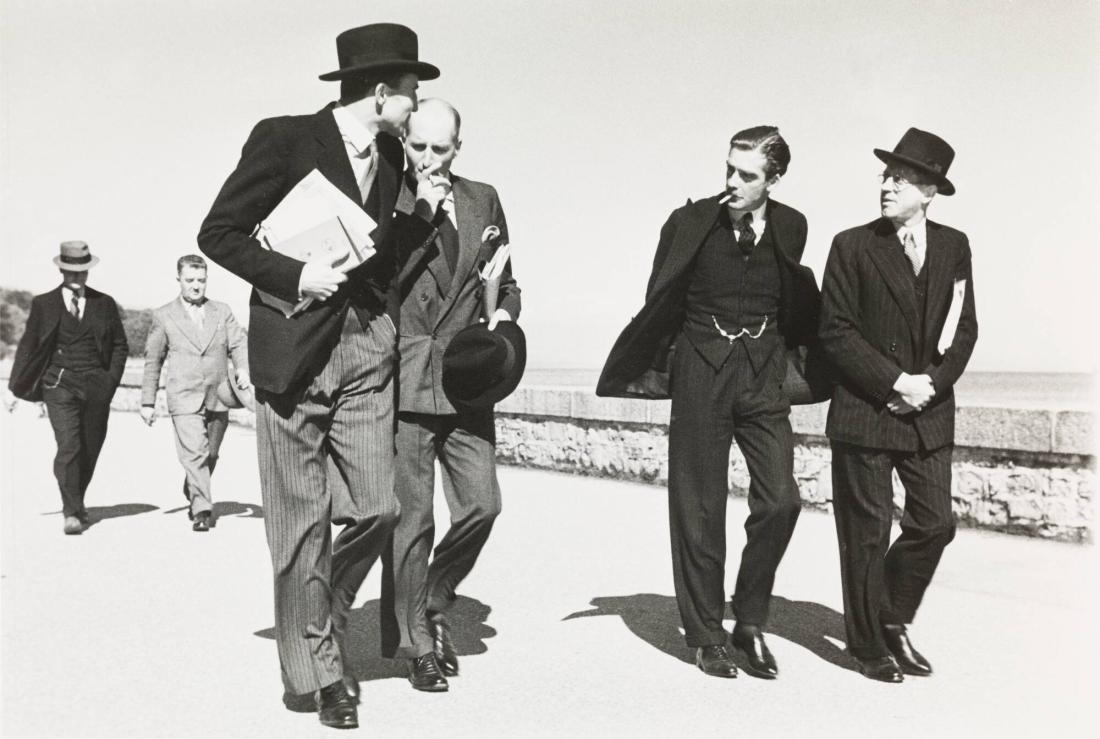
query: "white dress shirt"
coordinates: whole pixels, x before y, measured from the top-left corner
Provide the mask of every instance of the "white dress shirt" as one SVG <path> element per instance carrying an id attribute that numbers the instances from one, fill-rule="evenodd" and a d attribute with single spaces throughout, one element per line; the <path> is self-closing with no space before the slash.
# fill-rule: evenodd
<path id="1" fill-rule="evenodd" d="M 919 222 L 911 225 L 904 225 L 897 229 L 897 237 L 904 247 L 906 234 L 911 233 L 913 237 L 917 255 L 921 265 L 926 264 L 927 248 L 927 236 L 926 219 L 922 218 Z"/>
<path id="2" fill-rule="evenodd" d="M 377 152 L 375 138 L 366 127 L 345 108 L 338 104 L 331 110 L 344 144 L 347 155 L 360 190 L 363 204 L 365 203 L 375 176 Z"/>
<path id="3" fill-rule="evenodd" d="M 201 304 L 192 303 L 181 297 L 180 299 L 185 311 L 189 317 L 198 327 L 203 328 L 205 317 L 205 298 Z"/>
<path id="4" fill-rule="evenodd" d="M 71 314 L 71 304 L 74 291 L 64 285 L 62 288 L 64 307 L 66 312 Z M 82 319 L 85 311 L 86 299 L 84 290 L 81 290 L 78 294 L 78 306 L 79 318 Z"/>

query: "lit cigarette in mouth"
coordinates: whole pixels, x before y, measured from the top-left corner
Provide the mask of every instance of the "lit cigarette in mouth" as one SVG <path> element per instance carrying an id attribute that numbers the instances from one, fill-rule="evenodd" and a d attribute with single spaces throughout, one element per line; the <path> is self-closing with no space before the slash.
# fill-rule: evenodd
<path id="1" fill-rule="evenodd" d="M 719 199 L 718 204 L 721 205 L 727 204 L 734 196 L 732 192 L 727 192 Z"/>

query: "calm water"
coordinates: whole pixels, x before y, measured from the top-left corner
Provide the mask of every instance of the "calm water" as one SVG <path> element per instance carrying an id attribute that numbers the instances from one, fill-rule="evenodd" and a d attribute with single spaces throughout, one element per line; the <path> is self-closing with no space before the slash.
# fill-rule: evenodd
<path id="1" fill-rule="evenodd" d="M 1050 409 L 1092 409 L 1096 407 L 1095 378 L 1091 374 L 1073 373 L 970 372 L 965 374 L 956 385 L 956 396 L 960 404 L 971 405 L 1030 407 Z M 523 381 L 524 386 L 550 386 L 594 388 L 600 369 L 565 369 L 527 368 Z"/>

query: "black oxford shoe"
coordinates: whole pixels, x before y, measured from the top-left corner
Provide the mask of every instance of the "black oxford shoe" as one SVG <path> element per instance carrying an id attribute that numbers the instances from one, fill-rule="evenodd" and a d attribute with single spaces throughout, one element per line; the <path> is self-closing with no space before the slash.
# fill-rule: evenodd
<path id="1" fill-rule="evenodd" d="M 357 706 L 360 702 L 360 688 L 359 683 L 356 678 L 352 675 L 345 673 L 343 680 L 346 690 L 349 696 Z"/>
<path id="2" fill-rule="evenodd" d="M 287 710 L 298 713 L 312 713 L 318 711 L 316 692 L 303 695 L 292 694 L 288 692 L 284 692 L 282 700 Z"/>
<path id="3" fill-rule="evenodd" d="M 697 648 L 695 663 L 706 675 L 725 678 L 737 678 L 737 668 L 728 649 L 725 645 L 712 645 Z"/>
<path id="4" fill-rule="evenodd" d="M 778 675 L 778 669 L 774 658 L 764 640 L 763 632 L 755 625 L 747 625 L 736 624 L 732 636 L 732 645 L 746 656 L 747 661 L 745 667 L 746 672 L 755 677 L 766 679 L 775 679 Z"/>
<path id="5" fill-rule="evenodd" d="M 323 688 L 319 692 L 317 701 L 320 724 L 333 728 L 348 729 L 358 728 L 357 710 L 356 705 L 349 694 L 343 680 L 339 680 L 330 685 Z"/>
<path id="6" fill-rule="evenodd" d="M 433 639 L 433 650 L 444 677 L 453 677 L 459 675 L 459 663 L 457 654 L 451 637 L 449 624 L 443 614 L 439 613 L 432 616 L 429 620 L 429 625 Z"/>
<path id="7" fill-rule="evenodd" d="M 887 647 L 894 657 L 900 668 L 906 675 L 921 676 L 931 676 L 932 668 L 930 664 L 913 646 L 909 638 L 905 625 L 883 624 L 883 631 L 884 640 Z"/>
<path id="8" fill-rule="evenodd" d="M 209 531 L 212 525 L 211 520 L 211 515 L 208 511 L 204 511 L 197 514 L 194 518 L 192 526 L 193 531 L 198 532 L 205 532 Z"/>
<path id="9" fill-rule="evenodd" d="M 867 660 L 859 660 L 861 674 L 870 679 L 890 683 L 901 683 L 904 678 L 898 665 L 892 657 L 888 656 Z"/>
<path id="10" fill-rule="evenodd" d="M 433 651 L 419 657 L 409 660 L 409 681 L 414 689 L 427 692 L 446 692 L 450 688 Z"/>

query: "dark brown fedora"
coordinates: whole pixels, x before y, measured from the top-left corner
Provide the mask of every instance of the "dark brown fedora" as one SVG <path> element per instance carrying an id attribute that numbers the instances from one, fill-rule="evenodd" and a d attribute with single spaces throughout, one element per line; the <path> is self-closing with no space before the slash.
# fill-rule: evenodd
<path id="1" fill-rule="evenodd" d="M 953 148 L 937 135 L 910 127 L 892 151 L 886 151 L 882 149 L 873 149 L 874 153 L 879 159 L 888 164 L 895 162 L 904 164 L 932 176 L 937 184 L 939 193 L 943 195 L 952 195 L 955 191 L 954 185 L 947 179 L 946 175 L 955 155 Z"/>
<path id="2" fill-rule="evenodd" d="M 344 31 L 337 36 L 336 43 L 340 69 L 320 75 L 321 80 L 332 81 L 373 72 L 391 71 L 416 73 L 420 80 L 431 80 L 440 76 L 438 67 L 418 60 L 418 40 L 415 32 L 403 25 L 391 23 L 375 23 Z"/>
<path id="3" fill-rule="evenodd" d="M 442 384 L 445 395 L 458 410 L 473 410 L 489 408 L 512 393 L 521 380 L 526 365 L 526 342 L 523 330 L 514 321 L 500 321 L 491 332 L 485 323 L 474 324 L 460 331 L 452 338 L 444 352 L 442 371 Z"/>

